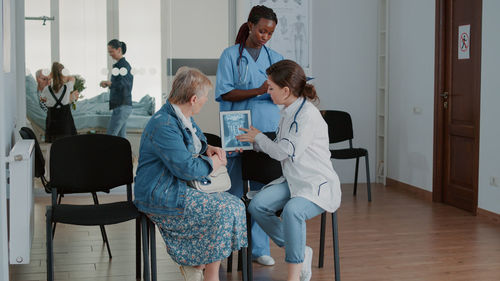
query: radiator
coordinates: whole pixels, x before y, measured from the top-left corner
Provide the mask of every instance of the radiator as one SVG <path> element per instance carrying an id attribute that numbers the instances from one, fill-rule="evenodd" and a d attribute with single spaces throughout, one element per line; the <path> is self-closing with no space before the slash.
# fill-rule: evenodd
<path id="1" fill-rule="evenodd" d="M 33 192 L 34 160 L 35 149 L 34 151 L 34 140 L 19 140 L 12 149 L 8 158 L 10 174 L 10 193 L 9 216 L 10 227 L 9 228 L 9 256 L 10 264 L 30 264 L 30 252 L 32 243 L 34 228 L 34 201 Z"/>

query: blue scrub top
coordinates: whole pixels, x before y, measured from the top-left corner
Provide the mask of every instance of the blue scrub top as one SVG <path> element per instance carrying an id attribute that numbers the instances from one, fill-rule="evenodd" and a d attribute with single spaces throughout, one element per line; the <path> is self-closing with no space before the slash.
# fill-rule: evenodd
<path id="1" fill-rule="evenodd" d="M 238 67 L 237 62 L 239 55 L 239 43 L 225 49 L 220 57 L 216 77 L 215 100 L 220 103 L 220 111 L 251 110 L 252 120 L 252 126 L 263 132 L 275 132 L 278 126 L 280 116 L 278 106 L 274 104 L 268 93 L 245 100 L 237 102 L 226 101 L 222 100 L 221 96 L 235 89 L 248 90 L 260 87 L 267 79 L 266 69 L 271 65 L 283 59 L 283 56 L 271 49 L 263 46 L 256 62 L 245 48 L 243 51 L 242 58 Z"/>

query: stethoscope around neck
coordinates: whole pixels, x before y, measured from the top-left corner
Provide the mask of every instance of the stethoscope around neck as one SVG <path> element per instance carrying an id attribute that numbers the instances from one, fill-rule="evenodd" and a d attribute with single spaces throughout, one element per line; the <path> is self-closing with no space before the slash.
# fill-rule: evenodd
<path id="1" fill-rule="evenodd" d="M 291 132 L 294 127 L 295 127 L 295 133 L 298 133 L 298 126 L 297 117 L 299 113 L 302 109 L 306 101 L 306 98 L 304 97 L 299 107 L 296 112 L 295 112 L 293 121 L 290 125 L 289 129 L 289 133 Z M 287 141 L 291 144 L 293 151 L 291 155 L 289 155 L 293 163 L 295 156 L 295 146 L 291 140 L 287 138 L 282 138 L 281 140 Z M 280 130 L 279 126 L 276 132 L 276 138 L 278 138 L 279 134 L 279 128 Z"/>
<path id="2" fill-rule="evenodd" d="M 243 84 L 246 82 L 248 73 L 249 63 L 248 58 L 242 54 L 238 57 L 237 62 L 238 80 L 239 84 Z M 267 54 L 269 62 L 269 65 L 272 65 L 272 62 L 268 48 L 264 45 L 262 47 L 264 48 Z M 246 68 L 245 69 L 243 73 L 245 75 L 242 75 L 242 67 Z M 246 63 L 246 67 L 244 66 Z"/>
<path id="3" fill-rule="evenodd" d="M 296 120 L 297 117 L 299 113 L 303 107 L 306 101 L 306 99 L 304 96 L 303 100 L 300 105 L 294 116 L 294 119 L 289 128 L 289 134 L 290 132 L 295 125 L 295 133 L 298 133 L 298 124 Z"/>

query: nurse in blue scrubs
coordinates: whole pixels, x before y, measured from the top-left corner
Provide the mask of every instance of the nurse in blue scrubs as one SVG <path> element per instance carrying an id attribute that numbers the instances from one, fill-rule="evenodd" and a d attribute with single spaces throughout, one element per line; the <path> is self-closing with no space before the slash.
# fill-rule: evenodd
<path id="1" fill-rule="evenodd" d="M 282 55 L 267 47 L 265 45 L 271 38 L 278 22 L 277 17 L 273 10 L 263 5 L 259 5 L 252 8 L 248 17 L 248 21 L 241 26 L 234 45 L 224 50 L 219 60 L 216 79 L 215 98 L 220 104 L 220 111 L 251 110 L 252 120 L 252 125 L 263 132 L 275 133 L 280 117 L 278 107 L 272 101 L 270 96 L 267 92 L 268 87 L 266 69 L 271 65 L 283 59 Z M 254 221 L 252 227 L 253 259 L 257 262 L 264 265 L 274 265 L 274 260 L 270 255 L 269 238 Z M 243 183 L 241 177 L 241 158 L 236 152 L 228 156 L 228 168 L 232 184 L 230 193 L 240 198 L 243 194 Z M 259 183 L 251 182 L 251 190 L 258 190 L 263 186 Z"/>

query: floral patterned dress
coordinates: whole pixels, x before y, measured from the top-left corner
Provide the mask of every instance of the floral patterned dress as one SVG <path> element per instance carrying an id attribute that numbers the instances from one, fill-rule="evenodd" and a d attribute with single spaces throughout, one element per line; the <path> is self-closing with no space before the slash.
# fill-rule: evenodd
<path id="1" fill-rule="evenodd" d="M 166 244 L 167 251 L 174 261 L 181 265 L 189 265 L 193 266 L 206 264 L 225 259 L 234 251 L 247 246 L 247 239 L 245 207 L 242 201 L 236 197 L 226 192 L 208 194 L 189 187 L 186 193 L 186 202 L 184 214 L 180 216 L 162 215 L 149 215 L 150 219 L 154 222 L 159 229 Z"/>

